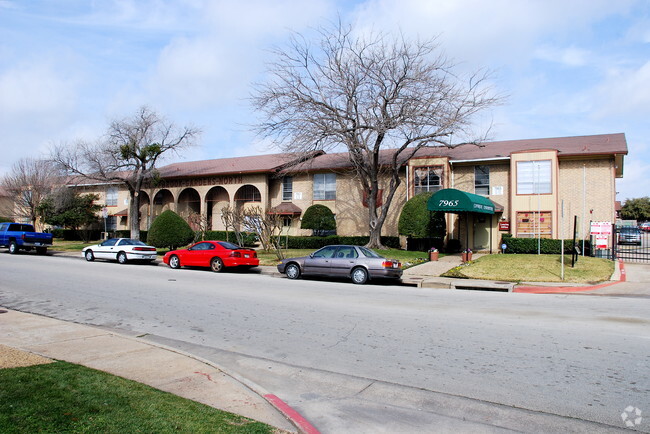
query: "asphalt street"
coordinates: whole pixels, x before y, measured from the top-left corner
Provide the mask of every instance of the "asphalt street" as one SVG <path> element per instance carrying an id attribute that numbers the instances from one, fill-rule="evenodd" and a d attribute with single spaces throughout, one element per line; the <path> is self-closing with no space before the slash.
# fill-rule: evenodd
<path id="1" fill-rule="evenodd" d="M 183 349 L 226 366 L 272 391 L 298 410 L 323 432 L 372 432 L 421 431 L 443 415 L 450 431 L 461 421 L 479 431 L 504 427 L 526 431 L 599 431 L 623 428 L 621 413 L 630 405 L 650 413 L 650 299 L 636 297 L 545 295 L 434 290 L 385 284 L 359 286 L 344 282 L 309 280 L 292 281 L 253 273 L 213 273 L 202 270 L 171 270 L 164 266 L 122 265 L 97 261 L 91 264 L 76 258 L 1 255 L 0 306 L 126 332 Z M 636 429 L 650 431 L 647 421 Z"/>

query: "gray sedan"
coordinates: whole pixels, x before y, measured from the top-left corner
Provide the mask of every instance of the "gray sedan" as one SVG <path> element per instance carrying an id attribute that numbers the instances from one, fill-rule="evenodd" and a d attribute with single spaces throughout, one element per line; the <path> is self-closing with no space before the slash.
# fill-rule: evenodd
<path id="1" fill-rule="evenodd" d="M 396 260 L 386 259 L 366 247 L 349 245 L 334 245 L 324 247 L 308 256 L 295 258 L 284 259 L 277 267 L 279 272 L 287 275 L 291 279 L 296 279 L 303 275 L 315 275 L 337 277 L 349 277 L 356 284 L 365 284 L 369 279 L 384 278 L 400 279 L 402 273 L 401 264 Z"/>

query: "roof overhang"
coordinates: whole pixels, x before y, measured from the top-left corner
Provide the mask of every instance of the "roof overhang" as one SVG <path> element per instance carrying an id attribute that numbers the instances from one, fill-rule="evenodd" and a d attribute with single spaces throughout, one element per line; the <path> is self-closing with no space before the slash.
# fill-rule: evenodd
<path id="1" fill-rule="evenodd" d="M 442 189 L 431 196 L 427 203 L 428 210 L 433 211 L 449 212 L 453 213 L 470 212 L 475 213 L 494 214 L 496 208 L 493 202 L 485 197 L 455 189 Z"/>
<path id="2" fill-rule="evenodd" d="M 279 215 L 292 216 L 300 215 L 302 212 L 301 208 L 292 203 L 288 202 L 284 202 L 274 207 L 269 210 L 269 214 Z"/>

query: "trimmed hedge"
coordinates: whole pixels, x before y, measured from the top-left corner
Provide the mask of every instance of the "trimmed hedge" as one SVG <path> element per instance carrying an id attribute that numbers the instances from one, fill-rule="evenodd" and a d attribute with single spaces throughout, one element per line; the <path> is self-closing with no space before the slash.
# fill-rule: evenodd
<path id="1" fill-rule="evenodd" d="M 538 254 L 538 238 L 516 238 L 505 234 L 502 238 L 501 244 L 505 243 L 507 247 L 504 253 L 519 254 Z M 554 239 L 542 238 L 539 243 L 540 247 L 540 253 L 545 254 L 561 254 L 561 239 Z M 564 239 L 564 253 L 572 254 L 573 246 L 573 239 Z M 591 250 L 590 240 L 585 240 L 585 255 L 589 255 Z M 582 240 L 576 240 L 579 244 L 582 248 Z"/>
<path id="2" fill-rule="evenodd" d="M 284 248 L 293 249 L 317 249 L 329 245 L 345 244 L 352 245 L 366 245 L 369 241 L 369 236 L 342 236 L 335 235 L 324 237 L 304 236 L 297 236 L 281 237 L 281 244 Z M 381 237 L 381 241 L 384 246 L 391 248 L 399 249 L 400 247 L 399 237 Z"/>

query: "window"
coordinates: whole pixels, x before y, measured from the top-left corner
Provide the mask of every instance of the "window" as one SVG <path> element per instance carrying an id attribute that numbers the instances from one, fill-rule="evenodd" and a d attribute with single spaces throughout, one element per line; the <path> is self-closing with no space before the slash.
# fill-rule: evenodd
<path id="1" fill-rule="evenodd" d="M 106 196 L 106 205 L 109 206 L 117 206 L 118 198 L 118 189 L 115 187 L 110 187 L 107 189 Z"/>
<path id="2" fill-rule="evenodd" d="M 551 160 L 540 160 L 538 161 L 523 161 L 517 162 L 517 194 L 548 194 L 552 193 L 551 174 Z"/>
<path id="3" fill-rule="evenodd" d="M 486 196 L 489 195 L 490 173 L 490 167 L 483 165 L 479 165 L 474 167 L 475 194 L 482 195 Z"/>
<path id="4" fill-rule="evenodd" d="M 534 211 L 524 211 L 522 212 L 517 212 L 517 219 L 516 236 L 519 238 L 535 238 L 539 237 L 544 238 L 552 238 L 552 216 L 551 212 L 545 211 L 538 212 Z"/>
<path id="5" fill-rule="evenodd" d="M 290 216 L 283 216 L 282 219 L 283 223 L 283 227 L 291 227 L 292 225 L 293 218 Z"/>
<path id="6" fill-rule="evenodd" d="M 261 195 L 259 191 L 255 186 L 251 185 L 244 185 L 239 189 L 235 195 L 234 200 L 238 202 L 261 202 Z"/>
<path id="7" fill-rule="evenodd" d="M 330 258 L 334 257 L 335 252 L 337 248 L 336 246 L 327 246 L 313 253 L 312 257 L 315 258 Z"/>
<path id="8" fill-rule="evenodd" d="M 116 217 L 111 215 L 106 217 L 106 230 L 109 231 L 113 231 L 117 229 L 117 221 Z"/>
<path id="9" fill-rule="evenodd" d="M 443 170 L 442 166 L 429 166 L 427 167 L 419 167 L 414 169 L 414 190 L 415 194 L 426 192 L 436 192 L 442 188 L 442 178 Z"/>
<path id="10" fill-rule="evenodd" d="M 293 177 L 289 176 L 283 178 L 282 183 L 282 200 L 285 201 L 290 201 L 292 200 L 293 190 L 292 185 L 293 187 Z"/>
<path id="11" fill-rule="evenodd" d="M 326 174 L 315 174 L 313 182 L 314 196 L 314 200 L 336 200 L 336 175 L 332 173 L 328 173 Z"/>

